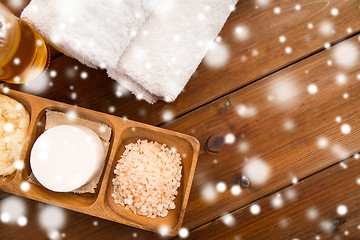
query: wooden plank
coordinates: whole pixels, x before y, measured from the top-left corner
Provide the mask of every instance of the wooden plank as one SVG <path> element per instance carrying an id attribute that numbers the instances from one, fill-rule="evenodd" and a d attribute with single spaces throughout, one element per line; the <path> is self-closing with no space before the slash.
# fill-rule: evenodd
<path id="1" fill-rule="evenodd" d="M 332 0 L 326 1 L 312 0 L 262 1 L 270 2 L 268 6 L 255 8 L 254 1 L 240 1 L 219 35 L 222 39 L 222 43 L 226 45 L 231 55 L 227 64 L 221 68 L 213 69 L 201 64 L 183 92 L 175 102 L 170 104 L 162 102 L 150 105 L 143 101 L 137 101 L 133 95 L 117 97 L 115 82 L 109 79 L 103 71 L 98 71 L 88 68 L 65 56 L 59 58 L 51 63 L 50 70 L 56 70 L 58 74 L 54 79 L 52 88 L 38 95 L 100 111 L 107 112 L 112 108 L 114 114 L 147 123 L 158 125 L 169 118 L 163 116 L 165 111 L 167 116 L 178 116 L 259 78 L 274 71 L 323 47 L 326 42 L 332 43 L 344 38 L 360 30 L 360 16 L 357 0 L 343 1 Z M 235 33 L 237 27 L 246 27 L 249 31 L 248 40 L 240 41 Z M 77 98 L 72 100 L 69 86 L 74 86 Z M 330 27 L 329 37 L 319 33 L 321 29 L 325 30 Z M 85 82 L 80 76 L 80 72 L 88 72 L 88 77 Z M 337 16 L 332 16 L 331 11 L 335 7 L 339 12 Z M 278 7 L 282 10 L 280 14 L 274 14 L 274 7 Z M 292 51 L 289 55 L 285 51 L 285 47 L 291 47 Z M 279 40 L 279 36 L 284 36 L 286 40 L 283 44 Z M 71 73 L 74 66 L 78 66 L 76 73 Z M 300 4 L 301 10 L 294 9 L 296 4 Z M 313 29 L 307 28 L 311 22 Z M 10 86 L 14 88 L 22 88 L 19 86 Z M 334 32 L 330 31 L 333 26 Z"/>
<path id="2" fill-rule="evenodd" d="M 190 232 L 189 239 L 284 239 L 358 239 L 360 235 L 360 208 L 359 204 L 360 198 L 359 176 L 360 168 L 360 161 L 352 158 L 345 161 L 308 178 L 296 185 L 293 185 L 282 190 L 223 217 L 216 220 L 205 226 Z M 259 214 L 255 215 L 251 212 L 251 208 L 255 206 L 259 206 L 260 210 Z"/>
<path id="3" fill-rule="evenodd" d="M 231 212 L 289 185 L 295 177 L 299 180 L 352 155 L 359 150 L 360 126 L 360 100 L 359 96 L 360 82 L 357 78 L 359 72 L 359 58 L 354 68 L 345 69 L 338 66 L 332 56 L 335 49 L 340 49 L 351 42 L 359 49 L 360 45 L 357 36 L 315 55 L 279 72 L 194 111 L 165 125 L 166 128 L 194 135 L 201 141 L 201 152 L 185 217 L 184 227 L 194 229 L 222 215 L 226 212 Z M 95 239 L 114 238 L 120 235 L 130 239 L 135 231 L 140 239 L 155 239 L 158 235 L 117 224 L 99 220 L 99 226 L 105 224 L 103 229 L 90 229 L 92 217 L 69 212 L 69 221 L 80 224 L 71 224 L 66 227 L 66 234 L 86 237 L 96 235 Z M 271 169 L 269 177 L 265 183 L 245 189 L 237 196 L 231 193 L 230 188 L 238 183 L 245 166 L 256 155 Z M 207 141 L 208 137 L 224 136 L 230 133 L 235 135 L 235 144 L 217 144 L 214 140 L 210 146 L 215 152 L 208 151 Z M 228 188 L 222 194 L 211 188 L 219 182 L 224 182 Z M 337 81 L 339 74 L 345 74 L 347 81 L 344 85 L 338 86 Z M 310 84 L 315 84 L 318 88 L 317 94 L 308 94 L 307 89 Z M 342 124 L 349 124 L 351 131 L 348 135 L 341 133 Z M 205 189 L 208 197 L 217 196 L 213 201 L 205 201 L 202 193 Z M 333 60 L 331 67 L 326 64 L 328 60 Z M 336 116 L 341 117 L 341 122 L 336 122 Z M 344 92 L 349 94 L 347 100 L 343 96 Z M 355 53 L 346 55 L 350 60 Z M 248 118 L 244 118 L 244 113 L 248 113 Z M 244 142 L 248 143 L 248 150 L 245 146 Z M 261 220 L 253 224 L 262 224 Z M 309 190 L 309 194 L 317 194 Z M 344 195 L 339 191 L 338 196 Z M 298 194 L 300 201 L 302 195 Z M 243 117 L 239 116 L 238 110 Z"/>
<path id="4" fill-rule="evenodd" d="M 184 225 L 191 229 L 205 223 L 227 211 L 232 211 L 286 186 L 292 182 L 307 176 L 349 156 L 359 150 L 360 130 L 360 100 L 359 95 L 360 85 L 359 66 L 360 62 L 359 53 L 360 48 L 359 35 L 352 38 L 283 70 L 224 97 L 204 107 L 198 109 L 165 125 L 166 128 L 193 135 L 201 142 L 201 149 Z M 231 194 L 230 188 L 239 182 L 241 174 L 247 175 L 253 183 L 256 178 L 259 185 L 253 184 L 238 197 Z M 204 192 L 210 194 L 213 187 L 220 182 L 224 182 L 228 189 L 223 193 L 216 193 L 217 197 L 212 201 L 205 201 Z M 334 59 L 334 52 L 346 53 L 344 60 L 355 59 L 354 66 L 346 69 L 339 66 Z M 308 88 L 312 89 L 315 85 L 316 94 L 310 94 Z M 236 140 L 233 144 L 222 143 L 227 138 L 229 142 Z M 258 168 L 260 172 L 258 177 L 256 174 Z M 326 63 L 331 60 L 331 67 Z M 352 46 L 352 50 L 344 51 Z"/>

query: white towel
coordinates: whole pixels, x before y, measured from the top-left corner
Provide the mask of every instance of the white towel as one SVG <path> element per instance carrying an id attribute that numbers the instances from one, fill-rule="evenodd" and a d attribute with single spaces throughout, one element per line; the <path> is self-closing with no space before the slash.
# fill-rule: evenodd
<path id="1" fill-rule="evenodd" d="M 137 31 L 156 5 L 159 0 L 130 0 L 126 1 L 112 0 L 32 0 L 22 13 L 21 18 L 27 22 L 48 41 L 67 55 L 77 59 L 81 62 L 91 67 L 111 67 L 115 65 Z"/>
<path id="2" fill-rule="evenodd" d="M 23 12 L 21 17 L 25 20 L 46 39 L 66 54 L 91 67 L 97 67 L 106 68 L 109 76 L 113 78 L 140 98 L 152 103 L 160 99 L 167 101 L 174 101 L 188 81 L 205 55 L 211 43 L 220 31 L 233 8 L 238 0 L 32 0 Z"/>
<path id="3" fill-rule="evenodd" d="M 108 72 L 109 76 L 116 80 L 140 98 L 152 103 L 159 99 L 167 101 L 174 101 L 186 84 L 207 52 L 210 44 L 219 33 L 237 1 L 238 0 L 160 0 L 158 5 L 146 21 L 123 55 L 121 57 L 116 68 L 108 68 Z"/>

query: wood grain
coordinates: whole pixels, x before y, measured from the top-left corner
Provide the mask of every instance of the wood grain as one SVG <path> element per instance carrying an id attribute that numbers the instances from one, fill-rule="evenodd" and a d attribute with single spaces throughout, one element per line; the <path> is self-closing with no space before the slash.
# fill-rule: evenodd
<path id="1" fill-rule="evenodd" d="M 226 212 L 230 212 L 258 199 L 265 195 L 278 190 L 286 186 L 296 179 L 300 179 L 324 168 L 359 151 L 360 130 L 360 100 L 359 96 L 360 82 L 358 78 L 360 58 L 354 63 L 354 67 L 345 69 L 336 64 L 333 51 L 342 50 L 348 46 L 352 46 L 359 51 L 360 43 L 357 36 L 335 46 L 330 49 L 317 54 L 224 97 L 208 105 L 198 109 L 165 125 L 166 128 L 193 135 L 200 141 L 201 145 L 200 155 L 184 223 L 190 229 L 197 227 Z M 251 184 L 250 188 L 244 190 L 240 197 L 231 194 L 230 188 L 239 182 L 241 175 L 248 175 L 252 183 L 258 175 L 251 176 L 245 170 L 245 166 L 253 167 L 255 172 L 258 167 L 261 175 L 258 182 L 265 180 L 263 184 Z M 204 201 L 204 191 L 211 191 L 218 182 L 224 182 L 227 186 L 227 190 L 223 193 L 218 193 L 217 198 L 212 201 Z M 209 151 L 211 144 L 210 138 L 219 137 L 224 141 L 217 144 L 218 152 Z M 308 93 L 308 87 L 312 84 L 317 85 L 318 92 L 314 94 Z M 341 130 L 343 124 L 348 124 L 351 128 L 351 133 L 343 134 Z M 350 52 L 345 58 L 357 57 L 358 51 Z M 339 77 L 347 79 L 343 85 L 337 83 Z M 235 137 L 235 142 L 230 144 L 225 143 L 227 137 L 231 140 Z M 270 172 L 268 178 L 261 178 L 266 172 Z M 337 116 L 341 117 L 341 122 L 335 122 Z M 333 61 L 331 66 L 327 65 L 328 60 Z M 349 98 L 343 98 L 346 92 Z"/>
<path id="2" fill-rule="evenodd" d="M 163 115 L 170 112 L 172 116 L 178 116 L 264 76 L 322 48 L 326 42 L 334 43 L 360 30 L 360 17 L 358 5 L 358 1 L 354 0 L 345 1 L 329 0 L 296 1 L 292 0 L 280 1 L 270 1 L 269 6 L 256 8 L 254 1 L 240 1 L 219 35 L 222 39 L 222 43 L 228 48 L 230 56 L 228 63 L 224 66 L 216 69 L 208 67 L 202 63 L 187 85 L 183 92 L 175 102 L 170 104 L 162 102 L 150 105 L 143 101 L 138 101 L 132 94 L 125 94 L 118 98 L 116 82 L 107 77 L 105 71 L 91 69 L 65 56 L 58 58 L 51 63 L 50 70 L 57 70 L 57 76 L 52 80 L 53 86 L 45 91 L 37 94 L 41 96 L 103 112 L 109 112 L 109 106 L 113 106 L 114 114 L 142 122 L 157 125 L 167 120 Z M 238 26 L 245 27 L 249 30 L 249 36 L 247 40 L 240 41 L 235 33 Z M 322 25 L 324 29 L 333 27 L 334 33 L 330 30 L 329 35 L 319 33 Z M 71 99 L 70 86 L 74 86 L 74 91 L 77 95 L 76 99 Z M 336 8 L 340 11 L 338 16 L 331 16 L 331 8 Z M 82 79 L 80 74 L 84 71 L 88 73 L 88 79 Z M 278 15 L 274 13 L 274 7 L 280 7 L 281 11 Z M 285 51 L 285 47 L 291 47 L 292 51 L 289 55 Z M 279 36 L 284 36 L 286 40 L 283 44 L 279 40 Z M 300 11 L 295 10 L 296 3 L 302 7 Z M 313 29 L 308 28 L 309 23 L 313 24 Z M 78 66 L 78 70 L 74 71 L 74 66 Z M 21 86 L 10 86 L 16 88 L 21 88 Z"/>
<path id="3" fill-rule="evenodd" d="M 274 194 L 255 202 L 213 222 L 190 233 L 189 239 L 254 239 L 258 240 L 265 239 L 359 239 L 360 233 L 360 210 L 359 206 L 360 196 L 359 176 L 360 168 L 360 160 L 352 158 L 331 167 L 294 185 L 288 187 Z M 342 205 L 346 206 L 348 212 L 344 215 L 338 214 L 337 208 Z M 260 208 L 260 213 L 256 215 L 251 213 L 250 208 L 257 204 Z M 224 221 L 230 223 L 225 225 Z"/>

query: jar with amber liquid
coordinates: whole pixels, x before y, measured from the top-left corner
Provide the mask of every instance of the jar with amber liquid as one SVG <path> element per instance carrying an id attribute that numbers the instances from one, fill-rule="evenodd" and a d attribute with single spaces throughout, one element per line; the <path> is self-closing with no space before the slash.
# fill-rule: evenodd
<path id="1" fill-rule="evenodd" d="M 0 81 L 17 84 L 29 82 L 46 70 L 49 63 L 49 56 L 48 49 L 44 41 L 29 25 L 12 14 L 4 5 L 0 3 Z"/>

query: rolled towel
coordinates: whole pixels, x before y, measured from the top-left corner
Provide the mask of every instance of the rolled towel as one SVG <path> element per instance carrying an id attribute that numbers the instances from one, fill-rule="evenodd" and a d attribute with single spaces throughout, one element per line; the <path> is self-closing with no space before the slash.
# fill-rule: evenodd
<path id="1" fill-rule="evenodd" d="M 98 68 L 96 67 L 106 68 L 115 66 L 120 56 L 124 51 L 137 31 L 141 26 L 157 4 L 158 0 L 131 0 L 127 1 L 111 0 L 32 0 L 22 13 L 21 18 L 27 22 L 48 41 L 61 51 L 70 56 L 91 67 Z"/>
<path id="2" fill-rule="evenodd" d="M 139 98 L 147 101 L 153 103 L 160 99 L 167 101 L 174 101 L 188 81 L 205 55 L 210 45 L 220 31 L 237 1 L 238 0 L 160 0 L 158 5 L 142 26 L 129 46 L 120 58 L 116 67 L 107 68 L 109 76 L 116 80 L 132 92 Z"/>

